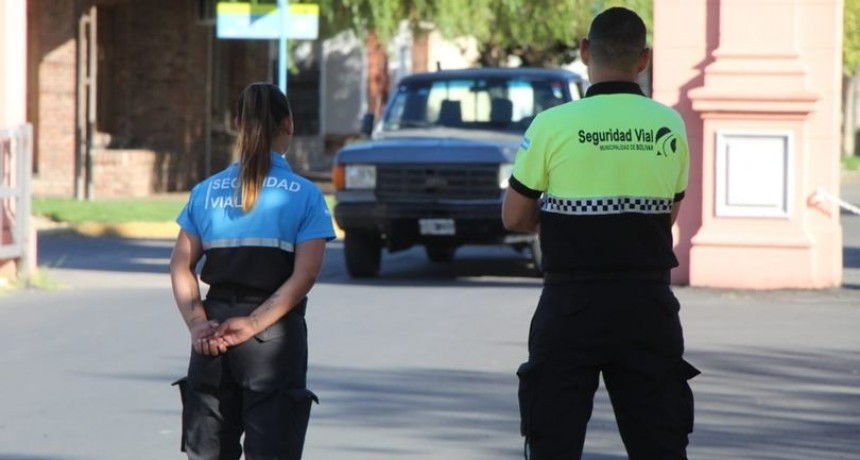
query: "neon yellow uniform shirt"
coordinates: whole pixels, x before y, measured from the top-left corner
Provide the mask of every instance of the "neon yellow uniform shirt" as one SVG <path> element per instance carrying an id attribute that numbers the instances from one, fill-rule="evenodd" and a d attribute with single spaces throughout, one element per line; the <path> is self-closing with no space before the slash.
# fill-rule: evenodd
<path id="1" fill-rule="evenodd" d="M 543 196 L 541 208 L 541 240 L 545 271 L 667 269 L 678 265 L 672 249 L 671 212 L 673 202 L 683 198 L 688 183 L 689 151 L 684 122 L 676 111 L 644 96 L 637 84 L 630 82 L 608 82 L 591 85 L 584 99 L 559 106 L 539 114 L 528 129 L 516 157 L 511 188 L 532 199 Z"/>

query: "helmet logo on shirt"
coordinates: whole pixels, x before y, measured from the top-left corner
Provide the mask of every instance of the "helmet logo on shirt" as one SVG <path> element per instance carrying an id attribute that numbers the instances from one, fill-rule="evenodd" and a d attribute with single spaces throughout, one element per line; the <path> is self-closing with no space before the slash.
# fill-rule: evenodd
<path id="1" fill-rule="evenodd" d="M 666 156 L 677 154 L 677 138 L 668 127 L 662 127 L 657 132 L 655 138 L 655 147 L 656 145 L 657 156 Z"/>

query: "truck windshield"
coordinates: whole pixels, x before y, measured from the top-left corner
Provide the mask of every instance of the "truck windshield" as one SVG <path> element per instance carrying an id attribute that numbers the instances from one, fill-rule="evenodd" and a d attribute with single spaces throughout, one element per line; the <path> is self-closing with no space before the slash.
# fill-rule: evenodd
<path id="1" fill-rule="evenodd" d="M 543 110 L 579 97 L 569 92 L 577 87 L 564 80 L 503 78 L 486 78 L 482 79 L 460 79 L 415 81 L 399 85 L 384 118 L 382 131 L 395 131 L 404 129 L 438 127 L 506 131 L 524 131 L 535 116 Z"/>

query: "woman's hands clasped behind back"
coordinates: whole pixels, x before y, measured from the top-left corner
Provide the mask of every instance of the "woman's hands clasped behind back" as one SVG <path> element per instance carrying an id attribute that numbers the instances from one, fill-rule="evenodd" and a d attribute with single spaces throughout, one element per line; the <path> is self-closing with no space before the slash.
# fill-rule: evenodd
<path id="1" fill-rule="evenodd" d="M 215 321 L 199 321 L 189 326 L 193 348 L 195 352 L 210 356 L 216 356 L 226 353 L 229 347 L 240 345 L 253 337 L 258 333 L 257 328 L 252 318 L 248 316 L 230 318 L 220 324 Z"/>

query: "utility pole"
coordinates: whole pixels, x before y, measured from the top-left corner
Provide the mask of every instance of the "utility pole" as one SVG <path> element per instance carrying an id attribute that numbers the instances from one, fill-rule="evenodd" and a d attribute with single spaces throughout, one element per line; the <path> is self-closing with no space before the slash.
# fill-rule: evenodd
<path id="1" fill-rule="evenodd" d="M 287 27 L 289 11 L 289 0 L 278 0 L 278 8 L 280 17 L 279 50 L 278 68 L 279 80 L 279 87 L 286 96 L 287 93 L 287 73 L 288 63 L 287 34 L 286 27 Z"/>

